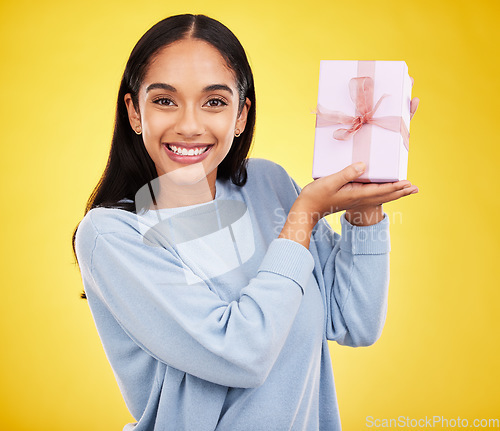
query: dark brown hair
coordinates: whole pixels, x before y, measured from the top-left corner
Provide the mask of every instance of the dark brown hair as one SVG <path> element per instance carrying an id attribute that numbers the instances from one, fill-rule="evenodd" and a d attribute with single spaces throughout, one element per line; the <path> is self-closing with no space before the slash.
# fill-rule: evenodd
<path id="1" fill-rule="evenodd" d="M 255 110 L 256 102 L 253 75 L 245 51 L 236 37 L 228 28 L 218 21 L 203 15 L 184 14 L 169 17 L 157 23 L 144 34 L 132 50 L 121 81 L 117 101 L 114 130 L 107 165 L 98 183 L 89 198 L 85 210 L 85 214 L 93 208 L 100 207 L 110 207 L 123 209 L 132 212 L 136 211 L 134 200 L 137 191 L 157 177 L 155 165 L 146 150 L 141 135 L 137 135 L 130 126 L 127 109 L 123 98 L 127 93 L 131 94 L 134 105 L 138 109 L 137 96 L 142 83 L 151 62 L 161 49 L 177 41 L 187 38 L 199 39 L 209 43 L 217 49 L 225 60 L 229 68 L 234 72 L 239 95 L 239 108 L 242 110 L 247 97 L 251 102 L 245 129 L 239 137 L 235 137 L 229 153 L 217 168 L 217 178 L 230 180 L 238 186 L 245 185 L 247 178 L 246 161 L 253 137 L 255 125 Z M 72 241 L 74 252 L 76 229 Z"/>

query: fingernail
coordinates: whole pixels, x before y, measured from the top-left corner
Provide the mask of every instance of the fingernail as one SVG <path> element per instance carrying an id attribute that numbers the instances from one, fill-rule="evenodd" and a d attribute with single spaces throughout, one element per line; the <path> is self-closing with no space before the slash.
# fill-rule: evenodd
<path id="1" fill-rule="evenodd" d="M 365 163 L 363 162 L 358 162 L 353 165 L 356 171 L 360 173 L 364 171 L 365 169 Z"/>
<path id="2" fill-rule="evenodd" d="M 410 193 L 411 194 L 418 193 L 419 191 L 419 189 L 417 188 Z"/>

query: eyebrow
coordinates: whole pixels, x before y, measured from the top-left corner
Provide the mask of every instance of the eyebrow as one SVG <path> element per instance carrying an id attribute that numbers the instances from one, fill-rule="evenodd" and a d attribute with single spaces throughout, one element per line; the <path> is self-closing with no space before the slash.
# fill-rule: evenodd
<path id="1" fill-rule="evenodd" d="M 149 85 L 146 89 L 146 93 L 152 90 L 157 89 L 161 89 L 172 92 L 177 92 L 176 88 L 169 84 L 163 83 L 154 83 Z M 228 86 L 224 84 L 215 84 L 204 87 L 203 92 L 208 92 L 212 91 L 221 90 L 226 91 L 233 95 L 232 89 Z"/>
<path id="2" fill-rule="evenodd" d="M 210 85 L 204 88 L 204 92 L 207 92 L 219 90 L 223 90 L 229 92 L 232 96 L 233 94 L 233 93 L 232 89 L 228 86 L 224 84 L 213 84 L 215 85 Z"/>
<path id="3" fill-rule="evenodd" d="M 154 84 L 150 84 L 146 89 L 146 93 L 147 93 L 152 90 L 157 89 L 161 89 L 172 92 L 176 92 L 177 91 L 176 88 L 168 84 L 164 83 L 152 83 Z"/>

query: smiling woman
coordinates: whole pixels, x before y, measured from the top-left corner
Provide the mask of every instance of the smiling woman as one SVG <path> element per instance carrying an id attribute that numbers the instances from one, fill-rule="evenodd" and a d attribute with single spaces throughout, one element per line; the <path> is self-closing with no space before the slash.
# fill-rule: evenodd
<path id="1" fill-rule="evenodd" d="M 384 184 L 351 184 L 364 170 L 363 164 L 351 165 L 339 173 L 318 179 L 301 190 L 279 165 L 265 160 L 247 159 L 255 123 L 255 97 L 252 73 L 245 52 L 234 35 L 219 22 L 200 14 L 169 17 L 148 30 L 132 51 L 119 90 L 115 127 L 107 168 L 87 204 L 86 213 L 74 234 L 73 241 L 89 305 L 105 350 L 129 410 L 138 422 L 126 425 L 124 430 L 190 431 L 341 430 L 327 340 L 351 346 L 370 345 L 380 336 L 386 313 L 389 258 L 388 221 L 382 211 L 382 204 L 418 191 L 407 181 Z M 322 216 L 345 209 L 341 236 L 333 232 Z M 355 214 L 358 225 L 350 224 Z"/>
<path id="2" fill-rule="evenodd" d="M 136 191 L 157 177 L 158 170 L 146 149 L 142 134 L 142 123 L 135 123 L 131 128 L 128 112 L 133 108 L 140 116 L 140 97 L 157 90 L 169 91 L 173 95 L 172 82 L 150 81 L 148 85 L 144 86 L 146 76 L 154 66 L 162 51 L 168 47 L 189 40 L 203 42 L 218 53 L 218 60 L 223 59 L 223 66 L 232 76 L 227 87 L 235 89 L 239 110 L 248 105 L 245 128 L 236 132 L 237 138 L 224 159 L 217 168 L 216 177 L 222 179 L 230 179 L 234 184 L 243 185 L 247 179 L 246 159 L 253 137 L 255 122 L 255 95 L 253 75 L 243 48 L 230 30 L 215 20 L 199 15 L 177 15 L 161 21 L 145 33 L 132 50 L 123 75 L 118 94 L 114 132 L 107 166 L 98 184 L 87 202 L 86 213 L 96 206 L 113 206 L 129 211 L 135 211 L 134 198 Z M 195 177 L 199 176 L 201 170 L 199 164 L 191 164 Z M 157 96 L 156 105 L 171 104 L 170 97 L 168 102 Z M 221 84 L 217 82 L 209 82 L 209 86 Z M 125 103 L 126 98 L 132 101 Z"/>

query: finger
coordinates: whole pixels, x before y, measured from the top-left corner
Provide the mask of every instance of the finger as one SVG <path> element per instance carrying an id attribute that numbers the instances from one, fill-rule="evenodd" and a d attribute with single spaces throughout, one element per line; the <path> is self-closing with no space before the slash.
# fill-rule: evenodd
<path id="1" fill-rule="evenodd" d="M 383 203 L 393 201 L 403 197 L 418 193 L 419 191 L 418 187 L 416 186 L 412 186 L 407 188 L 406 188 L 393 193 L 385 197 L 385 202 Z"/>
<path id="2" fill-rule="evenodd" d="M 360 176 L 365 172 L 366 168 L 366 164 L 362 162 L 357 162 L 350 165 L 338 172 L 329 176 L 333 182 L 332 184 L 338 189 L 342 188 L 344 186 L 354 180 Z"/>
<path id="3" fill-rule="evenodd" d="M 417 186 L 410 186 L 387 194 L 379 198 L 376 202 L 377 204 L 381 204 L 393 201 L 419 192 L 419 190 Z"/>
<path id="4" fill-rule="evenodd" d="M 386 199 L 388 195 L 389 196 L 400 195 L 405 195 L 410 194 L 418 190 L 418 186 L 412 185 L 410 181 L 405 180 L 397 182 L 391 184 L 392 188 L 387 191 L 386 193 L 379 195 L 382 199 Z"/>
<path id="5" fill-rule="evenodd" d="M 338 186 L 339 188 L 361 176 L 366 169 L 366 164 L 363 162 L 358 162 L 348 166 L 334 175 L 335 175 L 338 182 Z"/>
<path id="6" fill-rule="evenodd" d="M 376 199 L 403 189 L 412 186 L 411 182 L 407 180 L 400 181 L 389 183 L 378 183 L 362 184 L 363 187 L 359 190 L 359 196 L 363 198 L 374 198 Z"/>
<path id="7" fill-rule="evenodd" d="M 378 184 L 374 183 L 368 184 L 359 184 L 361 187 L 353 189 L 348 194 L 356 206 L 361 205 L 376 205 L 381 204 L 402 196 L 409 194 L 418 189 L 417 187 L 412 185 L 409 181 L 405 180 L 392 183 L 384 183 Z"/>
<path id="8" fill-rule="evenodd" d="M 412 119 L 418 107 L 419 103 L 419 98 L 416 97 L 412 99 L 410 103 L 410 119 Z"/>

